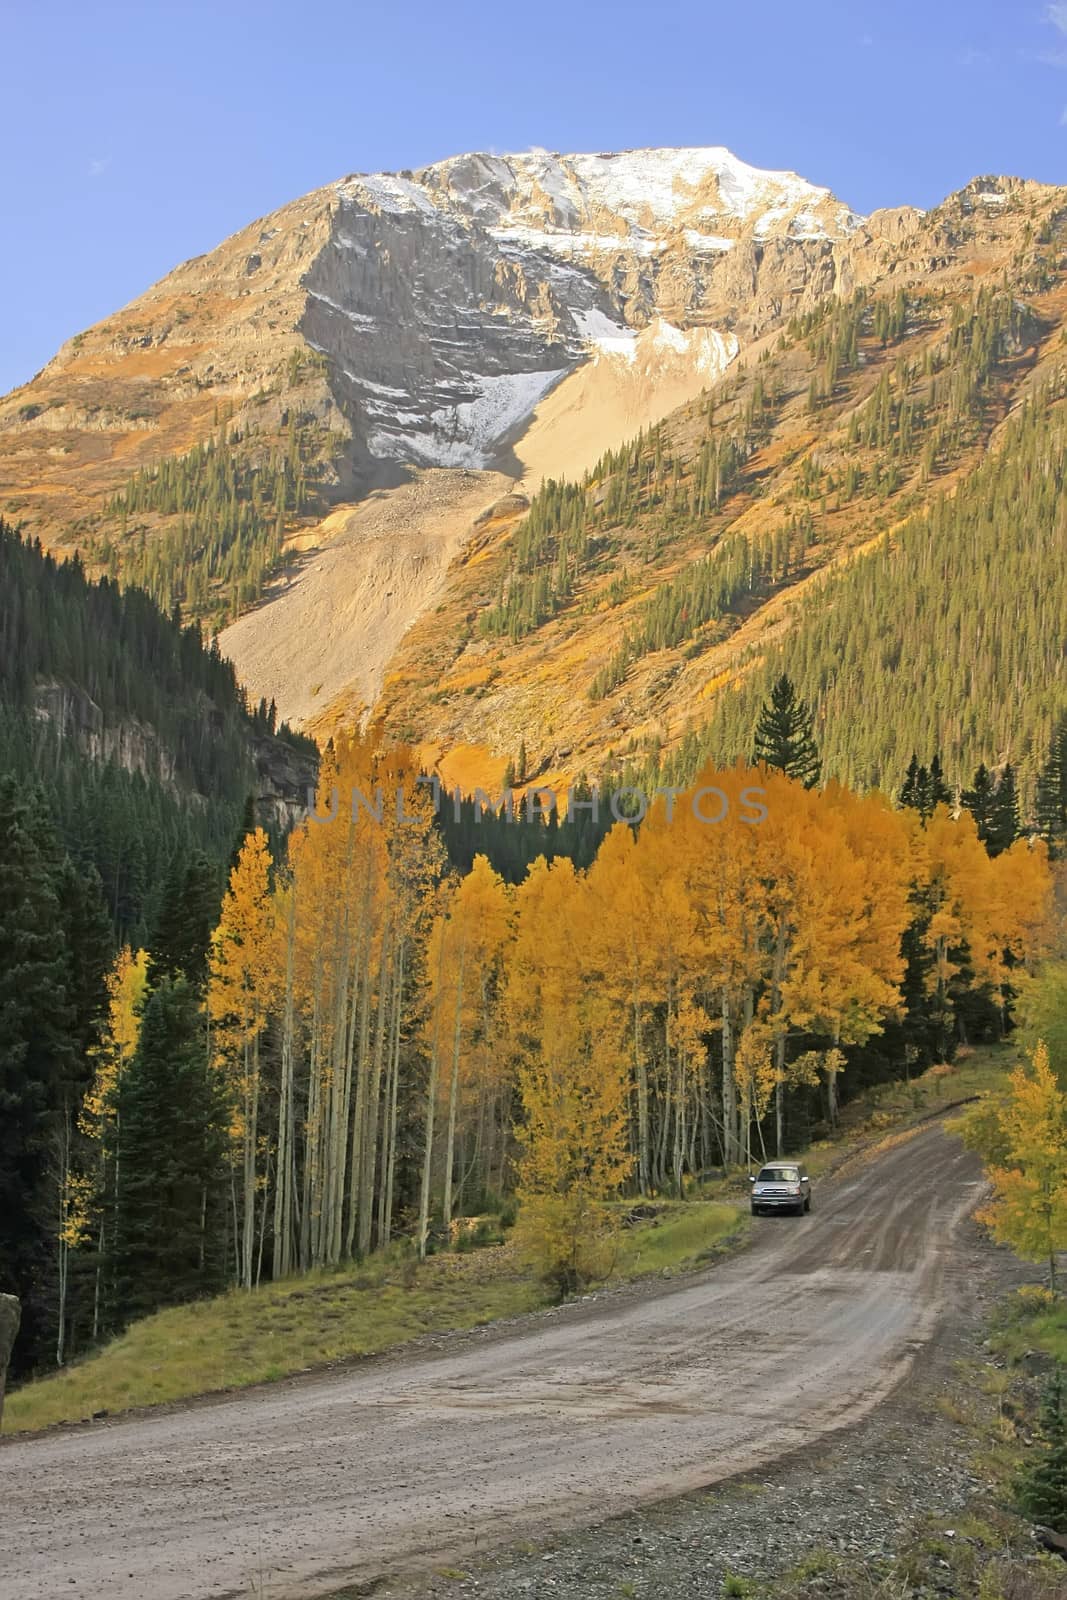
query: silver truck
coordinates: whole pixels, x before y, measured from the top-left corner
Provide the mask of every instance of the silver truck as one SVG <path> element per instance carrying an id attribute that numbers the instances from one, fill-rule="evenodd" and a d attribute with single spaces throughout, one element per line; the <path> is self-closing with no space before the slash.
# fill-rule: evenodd
<path id="1" fill-rule="evenodd" d="M 799 1214 L 811 1211 L 811 1183 L 803 1165 L 793 1162 L 782 1161 L 765 1165 L 758 1174 L 748 1176 L 751 1187 L 751 1209 L 753 1216 L 765 1212 L 787 1210 Z"/>

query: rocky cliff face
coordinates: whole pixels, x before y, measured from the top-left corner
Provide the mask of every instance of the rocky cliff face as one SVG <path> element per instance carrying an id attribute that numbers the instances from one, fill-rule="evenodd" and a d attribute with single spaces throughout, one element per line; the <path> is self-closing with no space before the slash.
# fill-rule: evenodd
<path id="1" fill-rule="evenodd" d="M 34 720 L 97 764 L 110 764 L 164 787 L 194 804 L 202 804 L 205 798 L 179 781 L 174 755 L 154 728 L 134 718 L 110 720 L 86 691 L 75 685 L 50 679 L 37 684 L 31 701 Z M 256 802 L 256 816 L 264 823 L 286 832 L 305 814 L 309 787 L 313 788 L 317 779 L 317 764 L 304 753 L 276 737 L 261 734 L 248 737 L 249 783 Z M 216 707 L 205 699 L 200 711 L 205 725 L 222 718 Z"/>
<path id="2" fill-rule="evenodd" d="M 411 174 L 360 176 L 320 189 L 242 230 L 206 256 L 187 262 L 114 317 L 68 342 L 36 379 L 0 402 L 0 503 L 51 542 L 73 542 L 100 526 L 102 503 L 138 468 L 183 451 L 225 422 L 270 445 L 296 420 L 315 434 L 313 477 L 325 500 L 349 499 L 405 466 L 491 467 L 542 396 L 589 357 L 632 359 L 635 335 L 661 318 L 676 363 L 682 337 L 695 328 L 717 336 L 692 342 L 691 362 L 712 378 L 738 347 L 778 317 L 850 281 L 855 243 L 865 237 L 862 221 L 831 195 L 790 173 L 760 173 L 721 149 L 640 151 L 598 156 L 465 156 Z"/>
<path id="3" fill-rule="evenodd" d="M 694 326 L 749 337 L 797 297 L 817 298 L 837 286 L 840 251 L 862 222 L 829 194 L 790 173 L 761 173 L 719 149 L 638 151 L 608 156 L 465 156 L 403 176 L 352 177 L 333 190 L 330 239 L 304 279 L 309 300 L 299 329 L 328 360 L 332 391 L 372 458 L 438 466 L 488 467 L 543 395 L 593 352 L 632 358 L 636 333 L 659 318 L 674 332 L 673 350 Z M 711 370 L 708 340 L 692 346 L 692 358 Z M 737 343 L 719 337 L 717 373 Z"/>

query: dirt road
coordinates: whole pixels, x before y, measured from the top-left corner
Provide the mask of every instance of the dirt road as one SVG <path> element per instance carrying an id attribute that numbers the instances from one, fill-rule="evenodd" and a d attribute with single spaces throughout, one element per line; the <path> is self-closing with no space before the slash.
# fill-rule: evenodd
<path id="1" fill-rule="evenodd" d="M 280 1385 L 219 1403 L 0 1446 L 0 1593 L 8 1600 L 50 1600 L 77 1593 L 117 1600 L 191 1600 L 229 1595 L 312 1596 L 413 1563 L 447 1564 L 468 1549 L 602 1519 L 640 1503 L 725 1477 L 862 1416 L 899 1381 L 934 1326 L 951 1271 L 954 1229 L 980 1193 L 978 1166 L 935 1127 L 816 1192 L 811 1217 L 761 1219 L 753 1249 L 715 1269 L 627 1303 L 606 1298 L 456 1342 L 443 1351 L 384 1359 L 343 1373 Z"/>

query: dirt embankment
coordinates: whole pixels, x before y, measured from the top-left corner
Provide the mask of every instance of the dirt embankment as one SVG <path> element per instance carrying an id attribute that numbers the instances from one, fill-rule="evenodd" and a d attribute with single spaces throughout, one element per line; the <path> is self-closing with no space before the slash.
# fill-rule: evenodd
<path id="1" fill-rule="evenodd" d="M 314 724 L 332 708 L 337 721 L 355 721 L 376 700 L 387 663 L 411 623 L 434 604 L 442 589 L 447 568 L 469 535 L 475 519 L 511 486 L 504 474 L 455 469 L 420 471 L 405 485 L 373 493 L 365 500 L 331 513 L 317 529 L 316 549 L 300 557 L 273 587 L 266 603 L 242 617 L 220 635 L 220 644 L 254 699 L 274 699 L 283 718 L 305 725 Z"/>

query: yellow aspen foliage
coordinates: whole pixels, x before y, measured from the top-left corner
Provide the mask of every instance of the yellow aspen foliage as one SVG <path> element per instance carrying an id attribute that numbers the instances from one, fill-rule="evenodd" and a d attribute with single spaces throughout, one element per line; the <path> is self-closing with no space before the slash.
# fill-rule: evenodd
<path id="1" fill-rule="evenodd" d="M 610 999 L 621 1029 L 629 1035 L 628 1053 L 634 1073 L 638 1185 L 645 1193 L 651 1189 L 651 1156 L 649 1048 L 645 1024 L 646 1011 L 666 994 L 671 978 L 671 933 L 677 938 L 685 926 L 685 906 L 672 891 L 680 887 L 671 877 L 657 878 L 650 869 L 653 851 L 639 846 L 629 825 L 620 822 L 608 833 L 586 878 L 589 910 L 585 954 L 601 974 L 601 998 Z"/>
<path id="2" fill-rule="evenodd" d="M 1031 1056 L 1031 1071 L 1022 1065 L 1011 1074 L 1010 1091 L 998 1111 L 999 1135 L 1004 1153 L 1002 1163 L 991 1166 L 987 1175 L 994 1189 L 993 1200 L 977 1214 L 1000 1242 L 1010 1245 L 1025 1260 L 1048 1263 L 1050 1289 L 1056 1290 L 1056 1253 L 1067 1248 L 1067 1098 L 1051 1068 L 1047 1048 L 1040 1042 Z"/>
<path id="3" fill-rule="evenodd" d="M 210 1015 L 215 1026 L 214 1043 L 231 1088 L 234 1117 L 232 1136 L 239 1153 L 242 1173 L 241 1200 L 242 1225 L 237 1243 L 238 1279 L 248 1289 L 260 1273 L 255 1257 L 256 1203 L 260 1196 L 259 1161 L 260 1044 L 278 988 L 281 963 L 277 946 L 275 910 L 270 883 L 271 861 L 266 834 L 260 827 L 246 837 L 235 865 L 212 944 L 208 1000 Z"/>
<path id="4" fill-rule="evenodd" d="M 242 1047 L 258 1038 L 264 1029 L 276 987 L 277 953 L 274 940 L 275 922 L 270 880 L 271 859 L 265 830 L 257 828 L 243 843 L 224 898 L 220 922 L 213 938 L 211 961 L 210 1012 L 217 1029 L 216 1046 L 222 1048 Z"/>
<path id="5" fill-rule="evenodd" d="M 568 859 L 549 865 L 539 859 L 517 892 L 517 928 L 509 971 L 508 1006 L 517 1051 L 524 1120 L 517 1132 L 520 1148 L 517 1240 L 539 1271 L 564 1294 L 605 1273 L 611 1261 L 612 1201 L 633 1168 L 628 1141 L 628 1078 L 625 1049 L 616 1013 L 587 958 L 593 901 Z"/>
<path id="6" fill-rule="evenodd" d="M 142 948 L 134 954 L 128 945 L 121 948 L 106 979 L 108 999 L 106 1024 L 99 1043 L 88 1052 L 95 1068 L 92 1082 L 83 1102 L 78 1120 L 79 1131 L 95 1145 L 95 1171 L 68 1173 L 60 1239 L 71 1248 L 87 1242 L 93 1230 L 93 1213 L 107 1181 L 104 1144 L 115 1119 L 115 1095 L 123 1072 L 134 1056 L 140 1033 L 142 1009 L 147 990 L 149 957 Z"/>
<path id="7" fill-rule="evenodd" d="M 440 1110 L 445 1116 L 442 1212 L 446 1229 L 451 1224 L 457 1156 L 457 1136 L 461 1123 L 476 1122 L 479 1134 L 465 1164 L 477 1166 L 484 1187 L 502 1177 L 507 1131 L 501 1124 L 510 1095 L 507 1056 L 500 1017 L 502 957 L 511 935 L 512 907 L 510 892 L 484 855 L 475 856 L 471 871 L 447 892 L 444 911 L 435 921 L 428 950 L 427 977 L 430 1001 L 425 1031 L 432 1055 L 427 1101 L 423 1209 L 420 1237 L 424 1245 L 435 1122 Z"/>
<path id="8" fill-rule="evenodd" d="M 84 1100 L 79 1125 L 81 1133 L 94 1140 L 101 1139 L 104 1125 L 112 1114 L 113 1096 L 122 1072 L 132 1059 L 139 1039 L 142 1009 L 147 989 L 149 960 L 147 952 L 141 948 L 134 955 L 129 946 L 123 946 L 115 958 L 106 980 L 108 1000 L 106 1025 L 100 1043 L 89 1051 L 95 1067 L 93 1082 Z"/>
<path id="9" fill-rule="evenodd" d="M 774 1034 L 765 1021 L 757 1020 L 746 1026 L 739 1041 L 735 1057 L 735 1078 L 745 1103 L 759 1122 L 768 1111 L 777 1081 L 777 1075 L 773 1058 Z"/>

